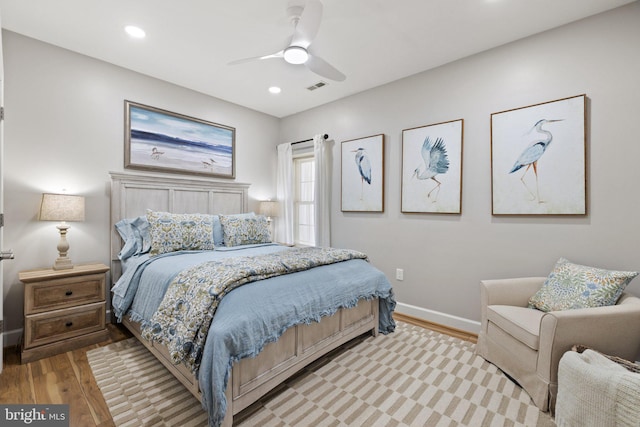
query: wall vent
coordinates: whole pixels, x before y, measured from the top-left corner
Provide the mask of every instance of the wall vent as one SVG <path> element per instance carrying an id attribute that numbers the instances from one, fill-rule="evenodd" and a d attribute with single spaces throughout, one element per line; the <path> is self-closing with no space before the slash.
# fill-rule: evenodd
<path id="1" fill-rule="evenodd" d="M 320 88 L 327 85 L 327 83 L 322 81 L 319 82 L 311 86 L 307 87 L 307 90 L 312 91 Z"/>

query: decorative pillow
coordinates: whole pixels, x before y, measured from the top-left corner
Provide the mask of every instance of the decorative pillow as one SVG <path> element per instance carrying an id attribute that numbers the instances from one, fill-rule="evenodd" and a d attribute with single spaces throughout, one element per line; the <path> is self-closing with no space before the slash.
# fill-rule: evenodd
<path id="1" fill-rule="evenodd" d="M 235 216 L 219 215 L 220 220 L 223 230 L 225 246 L 229 247 L 250 244 L 271 243 L 271 237 L 267 221 L 265 217 L 260 215 L 251 217 L 239 217 Z"/>
<path id="2" fill-rule="evenodd" d="M 151 248 L 151 244 L 150 227 L 146 216 L 139 216 L 132 223 L 137 240 L 138 251 L 137 254 L 141 254 L 148 253 Z"/>
<path id="3" fill-rule="evenodd" d="M 213 215 L 213 237 L 215 246 L 224 246 L 224 236 L 221 223 L 220 224 L 219 215 Z M 250 212 L 248 213 L 243 213 L 228 215 L 226 216 L 241 218 L 251 217 L 255 217 L 255 212 Z"/>
<path id="4" fill-rule="evenodd" d="M 149 223 L 151 242 L 150 256 L 171 252 L 185 250 L 214 250 L 213 235 L 213 226 L 212 215 L 200 214 L 176 214 L 164 212 L 158 212 L 147 210 L 147 219 Z"/>
<path id="5" fill-rule="evenodd" d="M 151 239 L 149 233 L 149 225 L 145 216 L 141 216 L 131 219 L 124 219 L 115 224 L 116 229 L 124 241 L 124 244 L 118 256 L 120 260 L 125 260 L 132 256 L 149 252 Z"/>
<path id="6" fill-rule="evenodd" d="M 561 257 L 557 262 L 553 270 L 539 291 L 529 299 L 529 307 L 538 309 L 545 312 L 572 309 L 596 307 L 614 305 L 629 282 L 638 275 L 638 272 L 626 271 L 615 271 L 574 264 Z"/>
<path id="7" fill-rule="evenodd" d="M 119 253 L 117 257 L 121 260 L 126 259 L 136 254 L 138 250 L 136 237 L 134 233 L 133 227 L 131 223 L 133 221 L 130 219 L 123 219 L 115 224 L 115 227 L 122 239 L 124 244 Z"/>

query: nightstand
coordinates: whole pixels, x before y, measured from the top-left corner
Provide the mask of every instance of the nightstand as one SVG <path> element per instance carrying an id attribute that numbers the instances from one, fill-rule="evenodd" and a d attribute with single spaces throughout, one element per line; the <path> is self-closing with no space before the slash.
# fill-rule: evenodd
<path id="1" fill-rule="evenodd" d="M 25 363 L 102 341 L 108 337 L 105 321 L 105 295 L 106 273 L 109 269 L 105 264 L 92 264 L 76 265 L 71 269 L 62 270 L 42 269 L 19 272 L 19 279 L 24 285 L 24 334 L 21 355 L 21 362 Z"/>

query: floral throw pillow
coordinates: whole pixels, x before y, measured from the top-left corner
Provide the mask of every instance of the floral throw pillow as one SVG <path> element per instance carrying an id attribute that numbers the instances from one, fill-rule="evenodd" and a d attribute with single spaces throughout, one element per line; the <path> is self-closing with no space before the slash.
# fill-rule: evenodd
<path id="1" fill-rule="evenodd" d="M 151 248 L 149 252 L 150 256 L 171 252 L 185 250 L 214 250 L 213 235 L 213 221 L 211 215 L 201 214 L 176 214 L 164 212 L 158 212 L 147 210 L 147 219 L 149 223 L 149 231 L 151 238 Z"/>
<path id="2" fill-rule="evenodd" d="M 271 243 L 271 237 L 266 217 L 259 215 L 252 217 L 239 217 L 235 216 L 219 215 L 220 222 L 222 226 L 225 246 L 230 247 L 249 244 Z"/>
<path id="3" fill-rule="evenodd" d="M 529 307 L 538 309 L 545 312 L 572 309 L 587 308 L 614 305 L 629 282 L 638 275 L 638 272 L 628 271 L 615 271 L 574 264 L 561 257 L 539 291 L 529 299 Z"/>

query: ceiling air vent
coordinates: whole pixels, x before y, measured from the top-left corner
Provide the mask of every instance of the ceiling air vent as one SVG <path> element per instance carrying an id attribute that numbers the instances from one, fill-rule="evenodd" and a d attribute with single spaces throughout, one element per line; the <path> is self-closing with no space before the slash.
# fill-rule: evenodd
<path id="1" fill-rule="evenodd" d="M 327 85 L 327 83 L 322 81 L 319 82 L 311 86 L 307 87 L 307 90 L 312 91 L 320 88 Z"/>

